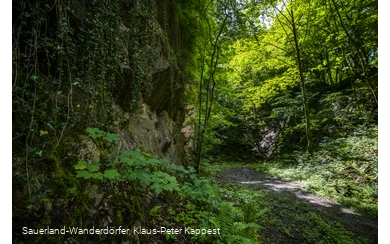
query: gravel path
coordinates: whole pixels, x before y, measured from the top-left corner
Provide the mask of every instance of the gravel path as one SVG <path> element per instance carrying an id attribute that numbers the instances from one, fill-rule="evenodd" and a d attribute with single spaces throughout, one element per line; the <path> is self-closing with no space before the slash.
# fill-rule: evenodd
<path id="1" fill-rule="evenodd" d="M 348 230 L 359 236 L 368 238 L 373 243 L 378 243 L 378 224 L 376 219 L 358 214 L 349 209 L 345 208 L 339 203 L 335 201 L 319 197 L 305 191 L 297 184 L 281 180 L 277 178 L 244 166 L 241 168 L 231 170 L 223 174 L 218 176 L 218 178 L 224 181 L 228 181 L 233 183 L 237 183 L 269 192 L 273 197 L 282 199 L 291 199 L 292 203 L 294 201 L 306 202 L 310 209 L 327 219 L 332 221 L 336 221 L 340 223 Z M 298 208 L 296 211 L 300 211 Z M 291 243 L 296 243 L 292 241 Z"/>

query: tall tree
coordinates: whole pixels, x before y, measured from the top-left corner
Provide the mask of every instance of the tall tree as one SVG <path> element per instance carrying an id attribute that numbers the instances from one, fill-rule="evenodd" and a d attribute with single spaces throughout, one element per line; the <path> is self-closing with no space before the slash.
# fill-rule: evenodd
<path id="1" fill-rule="evenodd" d="M 284 32 L 287 37 L 288 41 L 293 48 L 295 53 L 296 65 L 298 69 L 302 95 L 302 100 L 304 111 L 305 122 L 306 128 L 307 150 L 312 156 L 314 147 L 311 131 L 310 115 L 307 96 L 305 82 L 305 78 L 303 69 L 302 65 L 301 54 L 301 48 L 299 43 L 298 30 L 297 19 L 294 13 L 295 1 L 287 3 L 286 1 L 282 0 L 280 5 L 283 5 L 278 7 L 276 3 L 272 4 L 275 13 L 275 17 L 278 22 L 281 26 Z M 292 34 L 292 39 L 290 38 Z M 283 7 L 283 9 L 279 8 Z"/>
<path id="2" fill-rule="evenodd" d="M 200 167 L 203 150 L 203 146 L 211 111 L 214 94 L 215 84 L 216 86 L 215 78 L 214 76 L 217 68 L 220 50 L 221 41 L 221 37 L 226 26 L 227 21 L 229 17 L 229 13 L 227 7 L 222 4 L 222 14 L 221 22 L 218 23 L 218 19 L 216 22 L 212 23 L 213 20 L 210 17 L 209 9 L 213 2 L 212 0 L 207 3 L 207 4 L 203 12 L 203 17 L 207 24 L 207 30 L 209 37 L 209 44 L 211 48 L 211 53 L 208 68 L 208 76 L 205 80 L 203 79 L 204 69 L 204 58 L 201 59 L 202 63 L 201 68 L 201 77 L 199 81 L 199 108 L 198 133 L 196 153 L 196 162 L 197 172 L 199 176 L 200 171 Z M 203 89 L 205 89 L 206 96 L 204 101 L 205 105 L 203 121 L 203 126 L 202 123 L 202 93 L 201 95 Z M 203 81 L 205 83 L 203 87 L 202 85 Z"/>

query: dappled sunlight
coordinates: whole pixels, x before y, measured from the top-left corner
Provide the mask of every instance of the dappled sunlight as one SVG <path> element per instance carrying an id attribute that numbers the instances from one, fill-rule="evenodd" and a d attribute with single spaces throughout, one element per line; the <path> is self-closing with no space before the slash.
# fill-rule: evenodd
<path id="1" fill-rule="evenodd" d="M 341 211 L 344 213 L 356 215 L 361 215 L 359 214 L 354 212 L 353 210 L 345 208 L 341 208 Z"/>
<path id="2" fill-rule="evenodd" d="M 280 211 L 285 211 L 293 207 L 294 211 L 306 213 L 308 211 L 314 212 L 331 221 L 335 221 L 344 225 L 347 230 L 354 232 L 373 233 L 377 233 L 377 220 L 356 213 L 352 210 L 344 207 L 339 203 L 337 201 L 320 197 L 308 192 L 304 190 L 302 185 L 282 180 L 274 176 L 269 175 L 244 166 L 244 167 L 232 170 L 218 177 L 233 182 L 234 182 L 269 193 L 271 197 L 276 199 L 276 202 L 280 208 Z"/>
<path id="3" fill-rule="evenodd" d="M 312 194 L 308 193 L 303 193 L 301 187 L 297 184 L 279 180 L 272 178 L 267 178 L 269 179 L 257 180 L 248 181 L 244 181 L 238 182 L 241 184 L 261 187 L 266 190 L 269 190 L 277 192 L 290 192 L 294 194 L 298 198 L 306 201 L 312 204 L 316 204 L 325 207 L 331 207 L 337 205 L 337 206 L 341 205 L 338 202 L 327 199 L 321 198 Z M 344 213 L 354 213 L 352 210 L 344 209 L 343 210 Z"/>
<path id="4" fill-rule="evenodd" d="M 263 182 L 259 181 L 246 181 L 244 182 L 240 182 L 240 184 L 260 184 Z"/>
<path id="5" fill-rule="evenodd" d="M 337 202 L 330 200 L 318 197 L 314 195 L 310 194 L 303 194 L 300 192 L 296 192 L 295 194 L 297 198 L 305 200 L 311 203 L 311 204 L 315 204 L 326 207 L 332 207 L 336 205 L 339 206 L 341 205 Z"/>

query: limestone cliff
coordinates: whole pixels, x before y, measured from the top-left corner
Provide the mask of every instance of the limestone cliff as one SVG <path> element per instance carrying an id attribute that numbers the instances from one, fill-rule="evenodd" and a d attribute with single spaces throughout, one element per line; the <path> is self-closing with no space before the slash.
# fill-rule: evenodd
<path id="1" fill-rule="evenodd" d="M 181 132 L 181 126 L 184 120 L 184 107 L 183 103 L 184 87 L 184 80 L 180 78 L 180 45 L 180 29 L 174 1 L 159 1 L 155 2 L 141 1 L 124 1 L 122 5 L 123 9 L 128 9 L 122 11 L 122 21 L 119 27 L 122 44 L 122 59 L 120 65 L 123 77 L 116 87 L 115 101 L 119 106 L 115 115 L 116 119 L 117 130 L 121 137 L 121 148 L 126 149 L 132 149 L 136 147 L 162 157 L 166 157 L 179 164 L 184 163 L 184 140 Z M 140 74 L 139 64 L 144 72 L 143 89 L 137 90 L 134 77 Z M 144 22 L 142 26 L 137 25 L 140 18 Z M 134 104 L 134 97 L 141 98 Z M 139 28 L 142 28 L 141 34 Z M 132 110 L 135 105 L 136 109 Z"/>
<path id="2" fill-rule="evenodd" d="M 88 161 L 99 160 L 99 148 L 86 132 L 87 127 L 95 127 L 107 132 L 117 134 L 121 139 L 114 150 L 137 149 L 168 159 L 175 164 L 185 164 L 184 139 L 181 130 L 185 115 L 184 108 L 185 66 L 183 57 L 192 44 L 188 40 L 183 46 L 185 33 L 177 0 L 162 1 L 124 0 L 105 1 L 21 0 L 13 3 L 13 198 L 13 229 L 16 242 L 24 242 L 26 237 L 17 232 L 24 226 L 57 226 L 108 221 L 106 216 L 118 216 L 113 220 L 120 223 L 122 211 L 130 221 L 139 220 L 140 198 L 127 195 L 128 199 L 114 200 L 98 182 L 81 180 L 75 177 L 75 164 L 81 159 Z M 35 242 L 41 242 L 43 237 L 36 236 Z M 118 204 L 115 209 L 112 204 Z"/>

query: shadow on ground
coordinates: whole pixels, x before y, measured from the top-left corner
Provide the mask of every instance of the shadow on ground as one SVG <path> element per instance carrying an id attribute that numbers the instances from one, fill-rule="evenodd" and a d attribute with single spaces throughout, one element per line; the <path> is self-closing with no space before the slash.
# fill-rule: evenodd
<path id="1" fill-rule="evenodd" d="M 297 211 L 295 212 L 306 211 L 298 208 L 294 202 L 298 201 L 307 203 L 308 208 L 328 220 L 337 222 L 343 225 L 345 229 L 360 237 L 368 239 L 370 243 L 378 243 L 378 226 L 377 219 L 357 213 L 344 207 L 339 203 L 335 201 L 319 197 L 305 191 L 297 184 L 281 180 L 277 178 L 244 166 L 245 167 L 231 170 L 216 177 L 222 180 L 241 184 L 249 187 L 253 187 L 261 190 L 269 192 L 274 199 L 276 204 L 280 203 L 278 211 Z M 305 242 L 302 238 L 294 238 L 294 234 L 290 236 L 292 237 L 287 243 L 300 243 Z M 295 208 L 286 207 L 290 203 L 295 205 Z M 301 235 L 298 232 L 296 236 Z M 284 210 L 283 208 L 289 208 Z"/>

